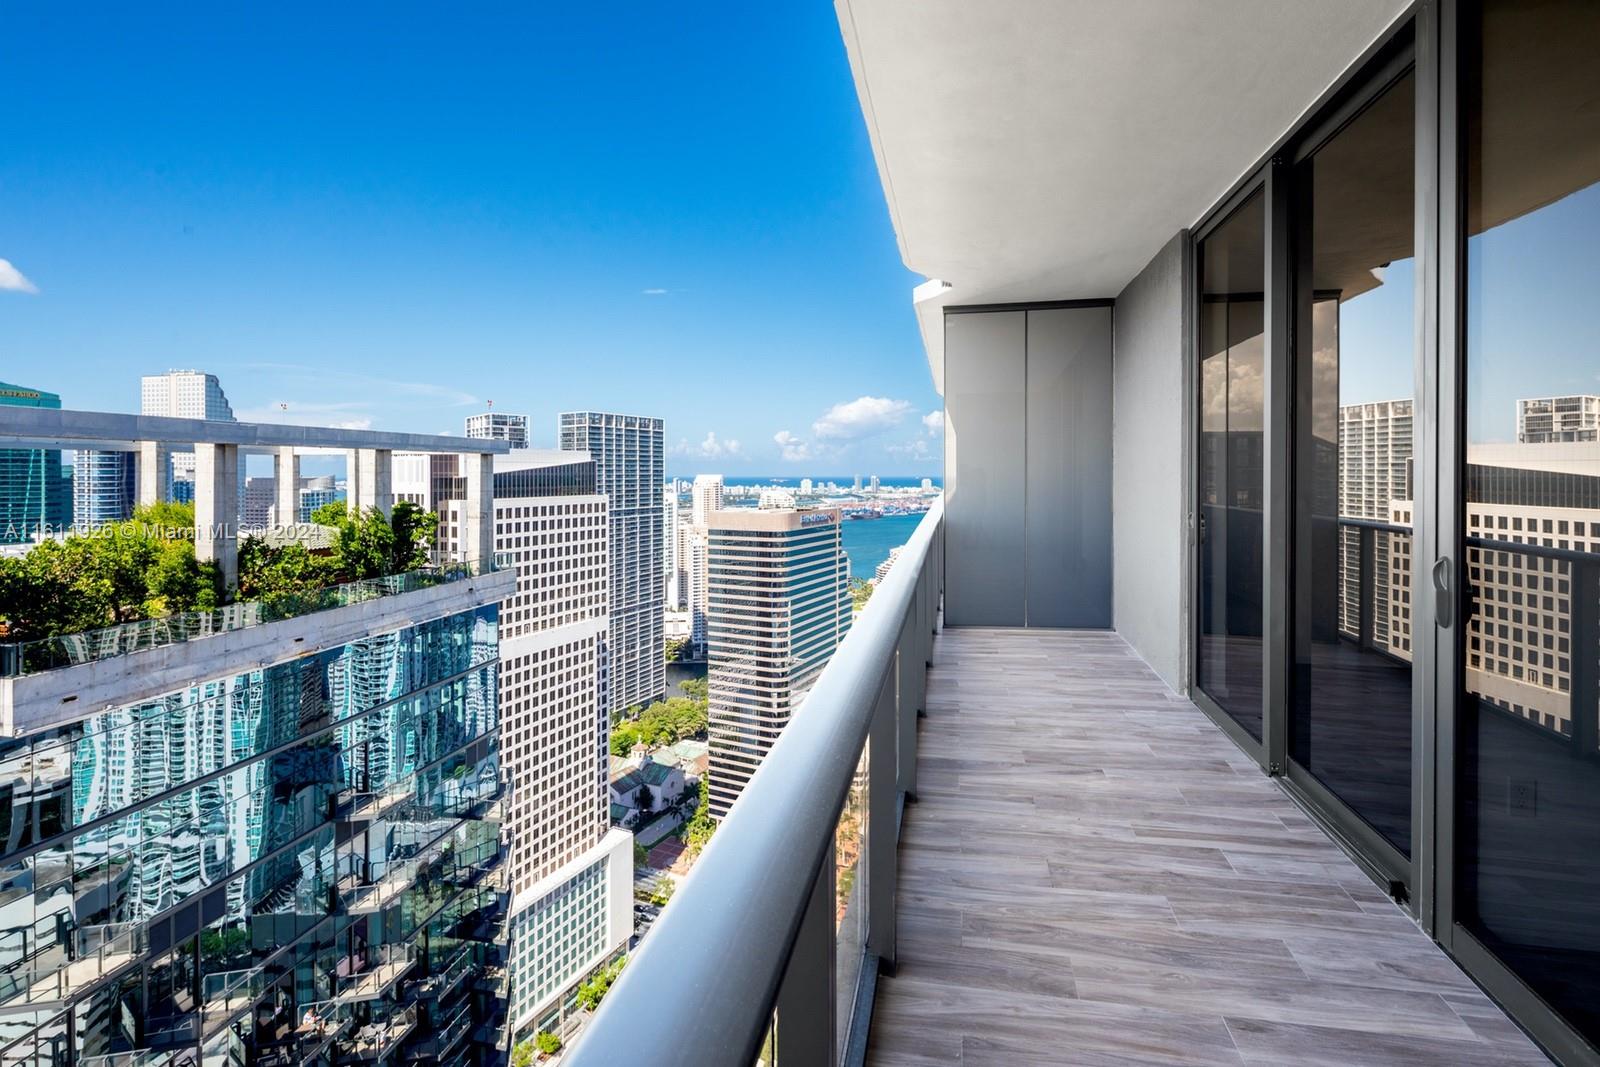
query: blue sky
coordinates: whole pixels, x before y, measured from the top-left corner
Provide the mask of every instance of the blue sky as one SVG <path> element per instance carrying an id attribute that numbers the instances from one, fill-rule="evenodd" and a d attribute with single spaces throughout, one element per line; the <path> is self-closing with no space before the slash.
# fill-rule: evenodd
<path id="1" fill-rule="evenodd" d="M 1600 393 L 1600 316 L 1595 313 L 1596 250 L 1600 248 L 1600 184 L 1595 184 L 1474 237 L 1469 241 L 1468 364 L 1468 440 L 1478 442 L 1515 441 L 1515 401 L 1520 398 Z M 1412 355 L 1415 276 L 1411 260 L 1391 264 L 1383 285 L 1349 301 L 1341 309 L 1341 403 L 1348 404 L 1415 396 Z"/>
<path id="2" fill-rule="evenodd" d="M 10 8 L 0 40 L 0 59 L 17 99 L 0 120 L 0 256 L 22 281 L 0 276 L 0 378 L 59 392 L 69 408 L 135 410 L 139 374 L 192 366 L 216 372 L 240 417 L 454 433 L 482 405 L 531 415 L 535 444 L 553 444 L 558 411 L 591 407 L 665 416 L 675 472 L 934 474 L 940 467 L 934 395 L 909 300 L 916 277 L 901 266 L 831 4 L 559 5 L 285 4 Z"/>

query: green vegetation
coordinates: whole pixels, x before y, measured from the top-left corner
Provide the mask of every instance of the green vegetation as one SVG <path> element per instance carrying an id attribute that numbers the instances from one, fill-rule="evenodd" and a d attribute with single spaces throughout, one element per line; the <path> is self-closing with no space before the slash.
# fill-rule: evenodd
<path id="1" fill-rule="evenodd" d="M 604 996 L 620 974 L 626 962 L 626 957 L 620 957 L 600 971 L 592 978 L 579 987 L 577 994 L 577 1002 L 580 1007 L 591 1011 L 597 1008 Z"/>
<path id="2" fill-rule="evenodd" d="M 633 845 L 634 867 L 641 868 L 648 865 L 649 849 L 635 840 Z"/>
<path id="3" fill-rule="evenodd" d="M 707 774 L 700 778 L 698 800 L 694 814 L 680 830 L 680 836 L 692 855 L 697 855 L 709 841 L 716 828 L 716 823 L 712 818 L 709 811 L 709 783 Z"/>
<path id="4" fill-rule="evenodd" d="M 536 1046 L 539 1053 L 546 1056 L 554 1055 L 562 1050 L 563 1043 L 560 1037 L 551 1031 L 540 1031 L 536 1037 Z"/>
<path id="5" fill-rule="evenodd" d="M 857 578 L 852 578 L 850 582 L 850 593 L 854 611 L 859 612 L 865 607 L 872 595 L 875 587 L 869 580 Z"/>
<path id="6" fill-rule="evenodd" d="M 705 677 L 690 679 L 681 683 L 680 688 L 684 695 L 690 699 L 703 703 L 708 702 L 709 692 L 709 679 Z"/>
<path id="7" fill-rule="evenodd" d="M 703 735 L 708 727 L 708 701 L 703 697 L 673 697 L 652 703 L 633 717 L 613 726 L 609 744 L 611 754 L 621 756 L 626 755 L 639 743 L 652 748 Z"/>
<path id="8" fill-rule="evenodd" d="M 690 643 L 688 638 L 674 638 L 665 640 L 665 659 L 667 663 L 672 663 L 687 659 Z"/>
<path id="9" fill-rule="evenodd" d="M 535 1050 L 533 1041 L 526 1039 L 515 1044 L 512 1050 L 510 1061 L 512 1067 L 531 1067 Z"/>
<path id="10" fill-rule="evenodd" d="M 194 512 L 191 504 L 164 503 L 139 507 L 129 521 L 106 525 L 94 531 L 36 545 L 25 556 L 0 559 L 0 625 L 7 640 L 30 640 L 85 631 L 189 610 L 214 608 L 224 600 L 217 567 L 196 561 L 193 542 Z"/>
<path id="11" fill-rule="evenodd" d="M 373 508 L 361 514 L 350 513 L 343 502 L 332 502 L 317 509 L 311 517 L 313 523 L 337 530 L 332 552 L 317 555 L 296 542 L 272 547 L 260 538 L 248 538 L 240 545 L 239 594 L 242 599 L 261 599 L 285 593 L 302 593 L 343 583 L 414 570 L 427 564 L 437 525 L 437 515 L 404 500 L 394 506 L 391 519 Z"/>
<path id="12" fill-rule="evenodd" d="M 21 557 L 0 559 L 0 637 L 22 641 L 71 634 L 194 610 L 211 610 L 228 601 L 216 564 L 196 560 L 194 544 L 195 511 L 192 504 L 162 503 L 137 507 L 132 518 L 58 541 L 43 541 Z M 337 531 L 331 551 L 315 554 L 296 542 L 274 547 L 259 538 L 246 538 L 240 546 L 238 600 L 266 600 L 276 596 L 309 592 L 351 581 L 410 571 L 427 564 L 438 517 L 407 502 L 397 503 L 389 520 L 375 510 L 353 516 L 338 502 L 319 508 L 312 519 Z"/>

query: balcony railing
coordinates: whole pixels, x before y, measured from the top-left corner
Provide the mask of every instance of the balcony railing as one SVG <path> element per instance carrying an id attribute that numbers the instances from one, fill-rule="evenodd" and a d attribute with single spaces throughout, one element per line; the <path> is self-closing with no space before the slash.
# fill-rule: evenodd
<path id="1" fill-rule="evenodd" d="M 565 1067 L 605 1067 L 638 1059 L 640 1019 L 666 1020 L 649 1035 L 652 1055 L 663 1062 L 751 1067 L 770 1038 L 778 1063 L 828 1066 L 840 1062 L 842 1051 L 865 1037 L 876 973 L 895 964 L 895 888 L 900 802 L 915 792 L 917 719 L 926 691 L 926 670 L 943 582 L 943 507 L 934 504 L 766 758 L 565 1061 Z"/>
<path id="2" fill-rule="evenodd" d="M 498 555 L 486 566 L 479 562 L 453 562 L 382 577 L 361 580 L 301 593 L 279 594 L 264 599 L 234 603 L 208 611 L 192 611 L 73 634 L 0 644 L 0 677 L 14 677 L 88 663 L 257 626 L 476 577 L 509 566 L 509 556 Z"/>

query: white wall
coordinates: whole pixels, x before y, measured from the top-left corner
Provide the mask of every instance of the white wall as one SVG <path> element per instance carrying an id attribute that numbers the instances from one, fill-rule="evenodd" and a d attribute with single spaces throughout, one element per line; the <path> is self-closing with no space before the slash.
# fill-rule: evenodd
<path id="1" fill-rule="evenodd" d="M 1187 495 L 1192 452 L 1189 446 L 1191 419 L 1186 400 L 1190 370 L 1183 340 L 1188 275 L 1185 232 L 1173 237 L 1116 299 L 1114 320 L 1113 399 L 1113 474 L 1114 627 L 1170 686 L 1181 691 L 1187 666 L 1186 609 L 1188 598 Z"/>

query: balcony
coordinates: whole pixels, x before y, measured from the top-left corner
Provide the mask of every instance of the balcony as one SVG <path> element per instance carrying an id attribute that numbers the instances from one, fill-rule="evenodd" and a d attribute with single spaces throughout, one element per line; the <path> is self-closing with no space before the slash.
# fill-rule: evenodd
<path id="1" fill-rule="evenodd" d="M 942 628 L 943 507 L 929 513 L 809 697 L 564 1062 L 580 1067 L 625 1061 L 641 1016 L 689 1021 L 657 1039 L 704 1064 L 932 1065 L 1097 1063 L 1540 1064 L 1546 1057 L 1328 834 L 1200 709 L 1167 686 L 1116 631 Z"/>

